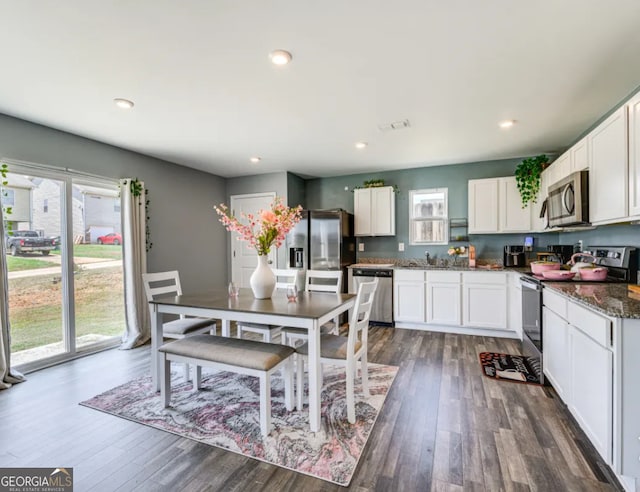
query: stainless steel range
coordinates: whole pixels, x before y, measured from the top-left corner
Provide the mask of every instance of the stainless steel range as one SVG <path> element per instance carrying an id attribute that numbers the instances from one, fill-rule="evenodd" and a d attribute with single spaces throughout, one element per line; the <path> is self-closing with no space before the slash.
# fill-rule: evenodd
<path id="1" fill-rule="evenodd" d="M 540 381 L 544 384 L 543 365 L 543 348 L 544 327 L 542 321 L 543 294 L 543 283 L 550 281 L 530 273 L 523 275 L 520 279 L 522 287 L 522 314 L 523 336 L 522 348 L 523 354 L 535 360 L 532 365 L 538 374 Z M 595 263 L 608 268 L 608 277 L 602 282 L 631 283 L 636 284 L 638 279 L 638 261 L 636 247 L 589 246 L 583 252 L 596 258 Z M 580 280 L 567 280 L 571 282 L 585 282 Z"/>

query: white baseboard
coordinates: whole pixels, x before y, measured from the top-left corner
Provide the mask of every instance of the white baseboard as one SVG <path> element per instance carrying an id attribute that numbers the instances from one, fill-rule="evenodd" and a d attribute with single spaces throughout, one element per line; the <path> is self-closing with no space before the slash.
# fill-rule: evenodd
<path id="1" fill-rule="evenodd" d="M 467 327 L 427 324 L 404 322 L 395 322 L 395 328 L 448 333 L 480 336 L 521 339 L 517 332 L 509 330 L 501 330 L 482 328 Z"/>

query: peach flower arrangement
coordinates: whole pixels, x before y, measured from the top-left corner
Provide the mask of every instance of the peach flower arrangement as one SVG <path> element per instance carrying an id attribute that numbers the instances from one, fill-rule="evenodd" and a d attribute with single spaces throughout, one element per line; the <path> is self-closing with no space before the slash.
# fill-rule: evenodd
<path id="1" fill-rule="evenodd" d="M 220 221 L 227 230 L 238 234 L 237 239 L 248 242 L 248 248 L 255 248 L 259 256 L 268 255 L 272 246 L 279 248 L 283 243 L 288 232 L 301 220 L 302 206 L 290 207 L 283 204 L 281 197 L 276 197 L 270 209 L 259 211 L 257 215 L 242 213 L 239 219 L 229 212 L 229 208 L 224 204 L 214 206 Z"/>

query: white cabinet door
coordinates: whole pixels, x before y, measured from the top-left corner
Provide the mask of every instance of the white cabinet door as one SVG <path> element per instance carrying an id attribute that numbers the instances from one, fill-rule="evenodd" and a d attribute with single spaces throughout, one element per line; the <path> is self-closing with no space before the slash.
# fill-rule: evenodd
<path id="1" fill-rule="evenodd" d="M 374 188 L 371 191 L 371 205 L 372 215 L 371 222 L 373 235 L 377 236 L 388 235 L 395 235 L 395 194 L 393 188 L 389 186 L 388 187 Z"/>
<path id="2" fill-rule="evenodd" d="M 606 222 L 612 222 L 618 219 L 626 218 L 628 214 L 628 160 L 627 137 L 627 114 L 626 107 L 624 105 L 587 136 L 590 155 L 589 198 L 589 215 L 591 223 Z"/>
<path id="3" fill-rule="evenodd" d="M 432 324 L 461 326 L 461 285 L 458 283 L 435 283 L 427 282 L 427 288 L 426 307 L 427 317 L 426 322 Z"/>
<path id="4" fill-rule="evenodd" d="M 570 340 L 571 378 L 572 384 L 571 397 L 568 407 L 595 447 L 607 463 L 611 464 L 612 452 L 613 406 L 613 356 L 612 352 L 603 347 L 574 326 L 570 326 Z"/>
<path id="5" fill-rule="evenodd" d="M 569 151 L 571 155 L 571 171 L 575 172 L 583 170 L 587 170 L 589 166 L 588 141 L 586 137 L 572 147 Z"/>
<path id="6" fill-rule="evenodd" d="M 355 236 L 376 236 L 395 235 L 395 194 L 392 186 L 385 186 L 387 187 L 358 189 L 354 190 L 354 210 L 355 232 Z"/>
<path id="7" fill-rule="evenodd" d="M 394 321 L 425 323 L 425 286 L 424 282 L 405 281 L 394 281 L 394 298 L 393 302 L 394 308 Z"/>
<path id="8" fill-rule="evenodd" d="M 425 272 L 422 270 L 407 270 L 399 269 L 394 271 L 394 296 L 393 301 L 395 321 L 401 321 L 423 323 L 425 322 Z"/>
<path id="9" fill-rule="evenodd" d="M 569 150 L 563 154 L 550 165 L 554 168 L 553 174 L 556 181 L 558 181 L 570 175 L 572 170 L 571 163 L 571 155 Z"/>
<path id="10" fill-rule="evenodd" d="M 507 330 L 507 295 L 506 274 L 492 273 L 467 272 L 463 274 L 463 326 Z"/>
<path id="11" fill-rule="evenodd" d="M 549 167 L 542 172 L 541 176 L 540 187 L 536 202 L 530 206 L 532 230 L 536 232 L 541 232 L 545 231 L 547 224 L 547 215 L 541 218 L 540 215 L 544 201 L 547 197 L 547 192 L 549 171 Z"/>
<path id="12" fill-rule="evenodd" d="M 371 195 L 371 189 L 356 189 L 354 192 L 354 212 L 355 234 L 356 236 L 371 235 L 372 231 L 371 216 L 372 218 Z"/>
<path id="13" fill-rule="evenodd" d="M 499 202 L 500 232 L 531 232 L 531 217 L 530 204 L 523 208 L 520 193 L 518 189 L 515 177 L 499 178 Z"/>
<path id="14" fill-rule="evenodd" d="M 549 309 L 544 306 L 542 325 L 544 328 L 543 347 L 544 361 L 543 369 L 545 374 L 555 389 L 558 394 L 566 404 L 569 404 L 571 395 L 571 356 L 569 334 L 569 324 L 565 320 Z"/>
<path id="15" fill-rule="evenodd" d="M 629 213 L 630 216 L 640 216 L 640 94 L 627 103 L 629 122 L 628 121 L 629 140 Z"/>
<path id="16" fill-rule="evenodd" d="M 499 232 L 499 218 L 498 205 L 499 181 L 496 177 L 491 179 L 469 180 L 468 185 L 468 211 L 469 223 L 468 232 L 472 234 L 481 233 L 495 233 Z"/>

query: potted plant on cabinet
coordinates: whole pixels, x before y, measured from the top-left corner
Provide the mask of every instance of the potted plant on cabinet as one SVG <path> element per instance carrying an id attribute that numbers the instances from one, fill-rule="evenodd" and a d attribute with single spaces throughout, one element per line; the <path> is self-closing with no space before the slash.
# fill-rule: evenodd
<path id="1" fill-rule="evenodd" d="M 523 208 L 527 206 L 529 202 L 536 202 L 540 186 L 540 180 L 542 171 L 549 165 L 549 159 L 545 154 L 524 159 L 516 168 L 515 175 L 517 186 L 521 196 L 522 204 Z"/>

